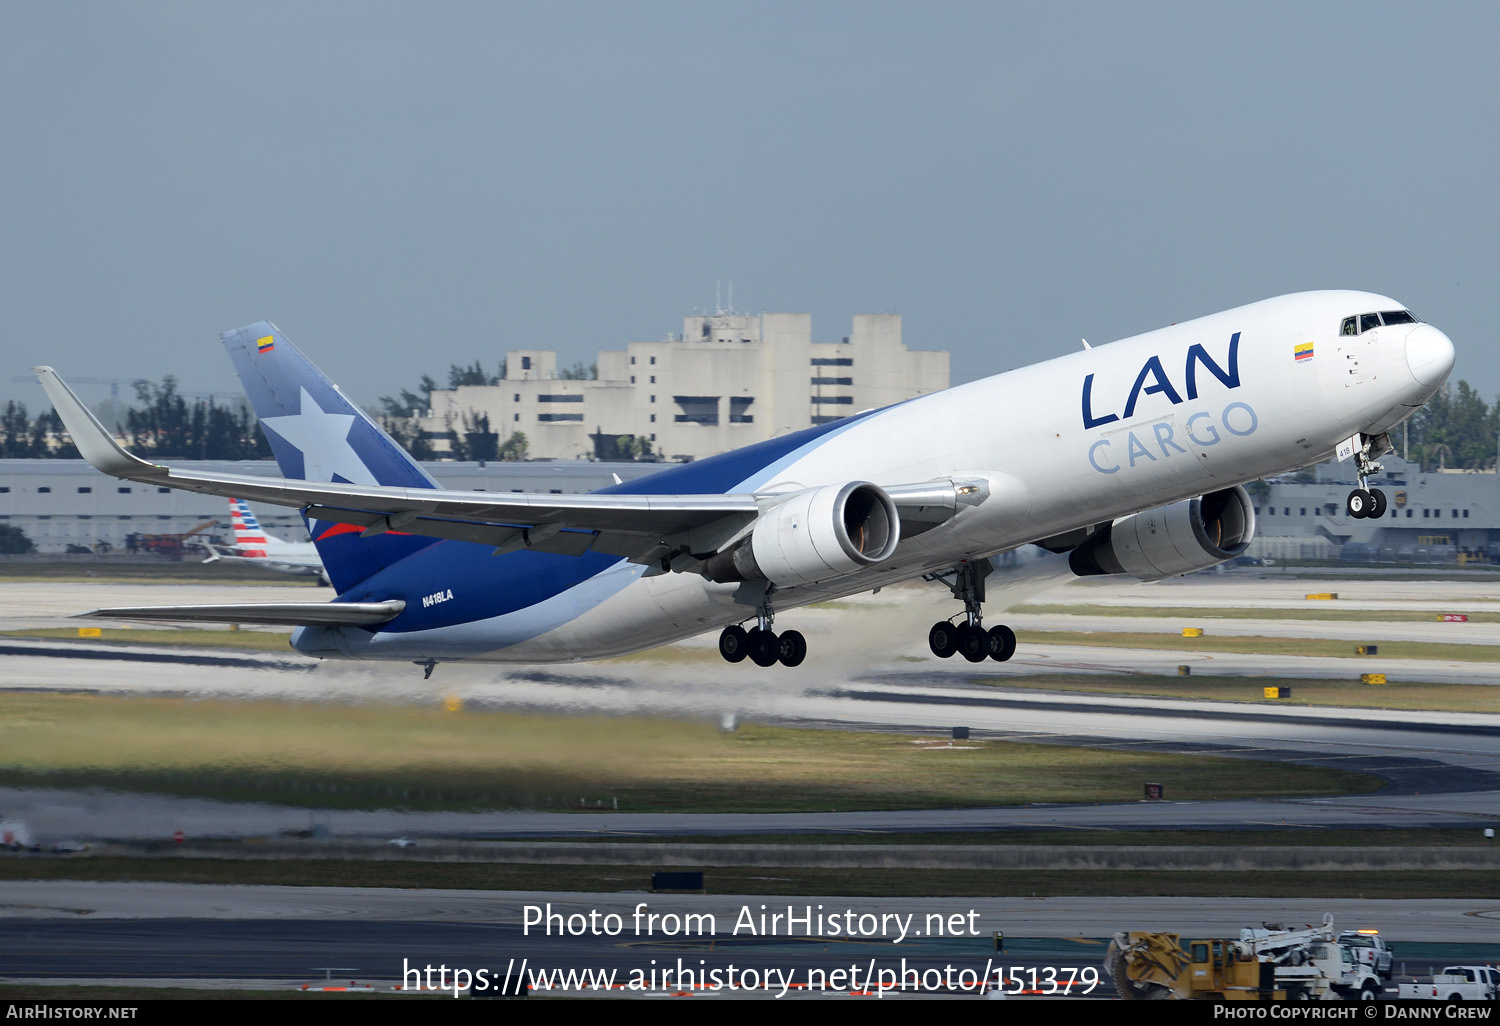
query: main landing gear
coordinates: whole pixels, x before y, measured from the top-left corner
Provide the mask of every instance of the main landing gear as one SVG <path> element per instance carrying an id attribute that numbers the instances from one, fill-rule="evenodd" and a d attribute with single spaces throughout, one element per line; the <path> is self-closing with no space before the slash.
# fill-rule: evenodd
<path id="1" fill-rule="evenodd" d="M 1368 477 L 1379 472 L 1381 468 L 1371 457 L 1390 451 L 1388 436 L 1368 436 L 1360 435 L 1360 448 L 1354 454 L 1360 487 L 1351 491 L 1347 498 L 1347 511 L 1349 516 L 1358 519 L 1378 519 L 1386 514 L 1388 507 L 1387 497 L 1382 490 L 1368 488 Z"/>
<path id="2" fill-rule="evenodd" d="M 738 623 L 725 628 L 719 639 L 719 652 L 727 662 L 736 663 L 743 661 L 747 656 L 758 666 L 769 667 L 778 662 L 791 668 L 802 663 L 807 653 L 807 644 L 803 635 L 794 629 L 778 634 L 773 631 L 774 615 L 768 596 L 756 610 L 756 625 L 748 631 Z"/>
<path id="3" fill-rule="evenodd" d="M 982 625 L 982 604 L 985 598 L 984 587 L 985 579 L 992 568 L 988 558 L 973 562 L 967 562 L 948 572 L 929 576 L 927 580 L 939 580 L 948 585 L 954 597 L 964 603 L 964 622 L 955 626 L 951 619 L 934 624 L 929 633 L 929 645 L 935 655 L 947 659 L 957 652 L 970 662 L 980 662 L 987 658 L 1002 661 L 1008 661 L 1016 651 L 1016 635 L 1009 626 L 999 625 L 986 630 Z"/>

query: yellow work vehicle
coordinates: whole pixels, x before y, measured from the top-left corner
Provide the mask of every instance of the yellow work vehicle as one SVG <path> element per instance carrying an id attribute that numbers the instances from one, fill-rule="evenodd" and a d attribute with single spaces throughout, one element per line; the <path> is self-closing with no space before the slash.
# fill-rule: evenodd
<path id="1" fill-rule="evenodd" d="M 1336 999 L 1374 999 L 1382 992 L 1379 977 L 1336 938 L 1331 915 L 1326 915 L 1322 926 L 1291 929 L 1276 925 L 1241 930 L 1239 939 L 1180 940 L 1178 934 L 1163 932 L 1123 932 L 1115 934 L 1106 952 L 1105 965 L 1123 999 L 1283 1000 Z"/>

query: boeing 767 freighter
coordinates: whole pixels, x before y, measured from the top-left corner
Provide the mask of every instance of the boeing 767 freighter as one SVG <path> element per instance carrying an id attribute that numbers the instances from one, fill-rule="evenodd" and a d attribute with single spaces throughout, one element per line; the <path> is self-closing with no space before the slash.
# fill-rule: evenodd
<path id="1" fill-rule="evenodd" d="M 730 662 L 797 665 L 808 651 L 800 631 L 774 629 L 802 606 L 922 577 L 951 588 L 956 613 L 927 632 L 936 655 L 1005 660 L 1015 651 L 1013 631 L 983 622 L 983 605 L 998 555 L 1037 545 L 1068 575 L 1114 574 L 1149 581 L 1211 567 L 1243 553 L 1253 537 L 1256 512 L 1243 484 L 1338 456 L 1353 460 L 1361 484 L 1348 497 L 1349 517 L 1384 516 L 1387 497 L 1367 485 L 1394 427 L 1414 414 L 1443 383 L 1455 361 L 1449 337 L 1387 296 L 1328 290 L 1269 299 L 862 413 L 581 496 L 444 491 L 268 321 L 222 335 L 285 478 L 186 473 L 143 461 L 119 446 L 50 367 L 36 370 L 81 454 L 102 472 L 127 480 L 300 508 L 337 596 L 330 602 L 114 608 L 88 614 L 119 619 L 177 619 L 292 624 L 295 649 L 326 658 L 411 660 L 428 667 L 445 660 L 558 661 L 612 657 L 718 629 L 720 652 Z"/>

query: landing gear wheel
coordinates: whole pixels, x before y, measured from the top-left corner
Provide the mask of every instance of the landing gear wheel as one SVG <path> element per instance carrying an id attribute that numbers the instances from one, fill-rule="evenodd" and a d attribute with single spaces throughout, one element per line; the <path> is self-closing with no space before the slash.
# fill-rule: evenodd
<path id="1" fill-rule="evenodd" d="M 1372 494 L 1362 489 L 1353 489 L 1347 497 L 1347 507 L 1348 515 L 1357 519 L 1363 519 L 1369 516 L 1373 503 Z"/>
<path id="2" fill-rule="evenodd" d="M 990 656 L 993 660 L 1002 662 L 1007 661 L 1015 654 L 1017 642 L 1014 631 L 1007 626 L 1000 625 L 989 629 L 988 634 L 990 641 Z"/>
<path id="3" fill-rule="evenodd" d="M 782 664 L 788 667 L 794 667 L 802 663 L 807 653 L 807 644 L 803 635 L 795 630 L 789 630 L 779 635 L 779 659 Z"/>
<path id="4" fill-rule="evenodd" d="M 1388 508 L 1388 502 L 1385 493 L 1379 489 L 1374 489 L 1369 492 L 1371 499 L 1371 507 L 1366 516 L 1371 519 L 1378 519 L 1384 516 Z"/>
<path id="5" fill-rule="evenodd" d="M 757 628 L 748 632 L 748 654 L 753 662 L 762 667 L 769 667 L 777 662 L 781 654 L 781 647 L 777 635 L 772 631 Z"/>
<path id="6" fill-rule="evenodd" d="M 738 625 L 731 625 L 722 632 L 719 641 L 719 650 L 722 657 L 730 663 L 737 663 L 743 660 L 748 654 L 748 636 L 744 628 Z"/>
<path id="7" fill-rule="evenodd" d="M 929 633 L 929 643 L 932 653 L 941 658 L 950 658 L 958 648 L 958 637 L 957 628 L 947 621 L 941 621 L 933 625 Z"/>
<path id="8" fill-rule="evenodd" d="M 981 626 L 971 624 L 967 624 L 958 628 L 958 650 L 969 662 L 980 662 L 990 656 L 990 636 Z"/>

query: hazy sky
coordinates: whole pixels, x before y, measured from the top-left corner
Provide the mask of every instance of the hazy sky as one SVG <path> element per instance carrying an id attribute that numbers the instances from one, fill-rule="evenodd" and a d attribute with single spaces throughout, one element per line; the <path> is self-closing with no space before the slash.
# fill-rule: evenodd
<path id="1" fill-rule="evenodd" d="M 713 306 L 715 279 L 733 280 L 737 308 L 812 313 L 815 340 L 837 341 L 856 312 L 901 312 L 908 346 L 952 350 L 955 383 L 1197 315 L 1277 294 L 1315 288 L 1360 288 L 1392 294 L 1453 336 L 1461 376 L 1492 398 L 1500 389 L 1495 343 L 1500 103 L 1500 4 L 1260 3 L 285 3 L 9 2 L 0 35 L 0 299 L 8 330 L 0 395 L 43 406 L 40 387 L 10 379 L 45 361 L 67 376 L 133 379 L 175 373 L 188 391 L 239 391 L 217 332 L 270 318 L 356 399 L 367 404 L 453 362 L 496 364 L 506 348 L 555 347 L 564 363 L 680 329 L 684 313 Z"/>

